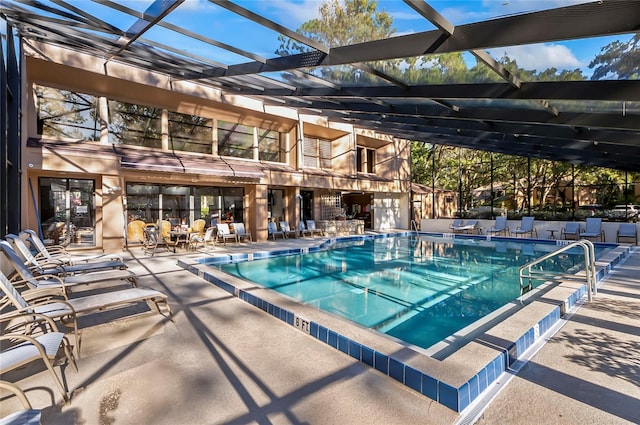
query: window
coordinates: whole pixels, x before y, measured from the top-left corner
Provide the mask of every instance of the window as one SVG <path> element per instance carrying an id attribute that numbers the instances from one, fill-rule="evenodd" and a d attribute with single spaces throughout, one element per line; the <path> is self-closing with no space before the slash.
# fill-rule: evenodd
<path id="1" fill-rule="evenodd" d="M 115 144 L 124 144 L 162 149 L 161 136 L 161 120 L 162 110 L 154 107 L 149 106 L 132 104 L 116 101 L 108 101 L 110 115 L 109 132 L 109 140 Z"/>
<path id="2" fill-rule="evenodd" d="M 368 148 L 362 147 L 358 147 L 357 152 L 357 171 L 364 173 L 375 173 L 375 156 L 376 152 L 375 149 Z"/>
<path id="3" fill-rule="evenodd" d="M 303 154 L 303 165 L 307 167 L 330 169 L 331 167 L 331 140 L 309 137 L 304 137 Z"/>
<path id="4" fill-rule="evenodd" d="M 160 187 L 157 185 L 133 184 L 127 184 L 126 189 L 127 208 L 128 216 L 128 221 L 139 220 L 149 223 L 155 223 L 159 217 L 159 199 Z"/>
<path id="5" fill-rule="evenodd" d="M 281 136 L 279 132 L 270 130 L 258 129 L 258 142 L 259 160 L 265 161 L 284 162 L 284 154 L 285 150 L 282 144 Z"/>
<path id="6" fill-rule="evenodd" d="M 212 154 L 213 128 L 213 123 L 211 119 L 174 112 L 168 112 L 169 144 L 169 149 L 174 150 L 192 152 L 206 154 Z"/>
<path id="7" fill-rule="evenodd" d="M 98 98 L 90 95 L 36 85 L 35 87 L 38 118 L 38 134 L 51 137 L 78 139 L 92 141 L 99 140 L 100 134 L 100 128 L 98 110 Z"/>
<path id="8" fill-rule="evenodd" d="M 254 159 L 254 127 L 222 121 L 218 121 L 218 154 L 222 156 L 227 156 L 250 159 Z"/>
<path id="9" fill-rule="evenodd" d="M 168 185 L 150 185 L 134 183 L 128 183 L 126 189 L 128 221 L 139 220 L 155 224 L 160 216 L 174 225 L 185 223 L 191 225 L 195 219 L 205 219 L 207 226 L 211 225 L 211 220 L 215 214 L 220 221 L 226 218 L 230 221 L 239 222 L 244 221 L 244 189 L 236 187 L 212 187 Z"/>

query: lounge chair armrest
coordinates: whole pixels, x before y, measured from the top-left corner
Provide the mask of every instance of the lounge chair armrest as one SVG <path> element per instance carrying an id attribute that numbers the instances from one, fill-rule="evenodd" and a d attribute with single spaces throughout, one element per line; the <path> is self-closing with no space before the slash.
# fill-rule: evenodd
<path id="1" fill-rule="evenodd" d="M 22 292 L 21 294 L 24 299 L 31 304 L 38 303 L 47 302 L 54 299 L 57 300 L 61 299 L 67 300 L 68 298 L 65 292 L 60 288 L 37 288 L 35 289 L 29 289 Z"/>
<path id="2" fill-rule="evenodd" d="M 3 328 L 3 333 L 16 333 L 20 328 L 24 328 L 25 334 L 31 334 L 32 330 L 37 328 L 32 326 L 28 330 L 26 326 L 37 324 L 42 325 L 43 323 L 47 324 L 52 332 L 58 332 L 58 328 L 55 322 L 52 318 L 40 313 L 35 312 L 15 311 L 10 312 L 0 316 L 0 322 L 8 322 L 7 327 Z"/>
<path id="3" fill-rule="evenodd" d="M 45 253 L 39 252 L 34 255 L 34 256 L 38 261 L 42 263 L 63 264 L 64 260 L 54 257 L 60 257 L 64 256 L 68 257 L 68 254 L 64 253 L 60 253 L 54 252 L 49 251 L 49 255 L 53 256 L 54 258 L 49 257 L 44 254 Z"/>
<path id="4" fill-rule="evenodd" d="M 13 393 L 20 401 L 24 409 L 29 410 L 33 409 L 25 394 L 20 388 L 13 384 L 9 382 L 0 380 L 0 388 L 7 390 Z"/>
<path id="5" fill-rule="evenodd" d="M 63 280 L 60 276 L 48 274 L 46 275 L 42 275 L 34 276 L 29 279 L 11 280 L 11 284 L 18 285 L 22 284 L 30 287 L 31 281 L 50 280 L 57 280 L 59 285 L 52 285 L 48 288 L 31 288 L 30 291 L 35 292 L 36 290 L 41 291 L 47 290 L 51 289 L 59 291 L 66 295 L 66 288 Z"/>

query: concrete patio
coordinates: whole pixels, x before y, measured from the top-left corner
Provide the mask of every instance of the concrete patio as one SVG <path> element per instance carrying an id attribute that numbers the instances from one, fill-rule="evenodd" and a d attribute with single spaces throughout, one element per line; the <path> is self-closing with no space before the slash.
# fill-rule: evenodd
<path id="1" fill-rule="evenodd" d="M 82 347 L 78 373 L 64 367 L 65 382 L 72 393 L 72 403 L 64 405 L 45 371 L 34 374 L 30 367 L 5 376 L 25 390 L 34 407 L 43 409 L 43 424 L 360 424 L 440 424 L 469 423 L 476 417 L 463 416 L 411 390 L 388 377 L 234 297 L 177 266 L 177 257 L 203 255 L 183 250 L 177 254 L 162 252 L 150 258 L 137 248 L 124 253 L 130 268 L 140 276 L 140 284 L 168 293 L 174 314 L 171 321 L 156 313 L 127 309 L 124 319 L 102 313 L 82 320 Z M 640 278 L 640 251 L 636 251 L 610 276 L 594 301 L 586 304 L 533 357 L 497 395 L 476 422 L 483 424 L 640 423 L 640 380 L 638 372 L 640 353 Z M 245 244 L 217 245 L 211 252 L 237 252 L 313 244 L 319 240 L 310 238 Z M 2 416 L 19 406 L 15 398 L 2 399 Z"/>

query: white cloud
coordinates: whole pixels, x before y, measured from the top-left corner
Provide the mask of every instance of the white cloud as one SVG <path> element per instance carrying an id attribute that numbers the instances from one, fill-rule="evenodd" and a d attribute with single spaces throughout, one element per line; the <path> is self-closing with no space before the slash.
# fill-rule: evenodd
<path id="1" fill-rule="evenodd" d="M 592 0 L 484 0 L 481 2 L 465 2 L 460 5 L 455 7 L 456 2 L 439 0 L 432 3 L 444 17 L 455 25 L 459 25 L 512 15 L 539 11 L 591 2 Z M 447 7 L 438 8 L 440 4 L 447 5 Z"/>
<path id="2" fill-rule="evenodd" d="M 540 71 L 553 67 L 561 70 L 566 69 L 572 70 L 586 66 L 586 64 L 580 62 L 569 48 L 563 45 L 555 44 L 535 44 L 531 45 L 514 46 L 492 49 L 489 50 L 493 57 L 498 59 L 506 55 L 516 60 L 519 67 L 529 70 L 533 69 Z"/>
<path id="3" fill-rule="evenodd" d="M 492 15 L 496 16 L 535 11 L 545 10 L 591 2 L 594 0 L 483 0 L 482 6 L 491 12 Z"/>
<path id="4" fill-rule="evenodd" d="M 260 7 L 268 7 L 270 10 L 269 16 L 277 16 L 280 18 L 274 20 L 280 24 L 294 30 L 300 27 L 301 24 L 319 16 L 319 8 L 322 3 L 320 0 L 272 0 L 268 1 L 260 1 Z"/>

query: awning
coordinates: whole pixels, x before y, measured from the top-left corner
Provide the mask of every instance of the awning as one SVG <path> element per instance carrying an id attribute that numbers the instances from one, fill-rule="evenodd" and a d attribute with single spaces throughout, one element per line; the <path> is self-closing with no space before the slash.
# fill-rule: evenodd
<path id="1" fill-rule="evenodd" d="M 137 151 L 120 146 L 115 149 L 119 156 L 121 169 L 129 169 L 162 172 L 192 174 L 247 179 L 260 179 L 265 176 L 258 162 L 256 165 L 246 164 L 241 164 L 235 161 L 211 157 L 204 159 L 196 158 L 169 152 L 160 152 L 162 153 Z"/>

